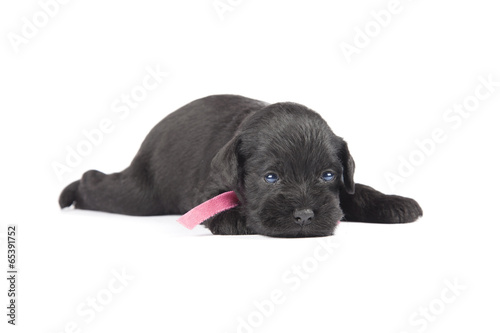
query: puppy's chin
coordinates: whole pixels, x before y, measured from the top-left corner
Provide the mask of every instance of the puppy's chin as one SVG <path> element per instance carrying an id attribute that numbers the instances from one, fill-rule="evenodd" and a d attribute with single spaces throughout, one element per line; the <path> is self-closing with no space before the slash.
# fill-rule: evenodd
<path id="1" fill-rule="evenodd" d="M 300 238 L 319 237 L 323 237 L 330 236 L 334 234 L 334 230 L 335 228 L 334 227 L 332 231 L 324 232 L 313 231 L 313 232 L 305 230 L 300 230 L 296 233 L 286 233 L 280 234 L 268 235 L 266 236 L 281 238 Z"/>
<path id="2" fill-rule="evenodd" d="M 332 220 L 328 222 L 316 223 L 314 226 L 314 221 L 312 224 L 301 227 L 293 222 L 288 221 L 284 222 L 279 219 L 274 219 L 250 224 L 250 228 L 259 234 L 271 237 L 288 238 L 322 237 L 333 235 L 339 220 Z"/>

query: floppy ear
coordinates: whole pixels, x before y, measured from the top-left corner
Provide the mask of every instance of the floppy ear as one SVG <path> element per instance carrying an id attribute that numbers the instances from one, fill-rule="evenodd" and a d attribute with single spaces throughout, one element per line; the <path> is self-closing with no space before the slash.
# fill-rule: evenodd
<path id="1" fill-rule="evenodd" d="M 241 141 L 238 134 L 221 148 L 211 161 L 211 179 L 217 187 L 227 190 L 236 190 L 239 182 L 240 165 L 239 150 L 240 143 Z"/>
<path id="2" fill-rule="evenodd" d="M 354 173 L 355 165 L 354 161 L 348 149 L 347 143 L 342 139 L 341 148 L 338 154 L 340 160 L 341 160 L 343 168 L 343 181 L 345 189 L 348 194 L 353 194 L 355 191 L 355 184 L 353 178 Z"/>

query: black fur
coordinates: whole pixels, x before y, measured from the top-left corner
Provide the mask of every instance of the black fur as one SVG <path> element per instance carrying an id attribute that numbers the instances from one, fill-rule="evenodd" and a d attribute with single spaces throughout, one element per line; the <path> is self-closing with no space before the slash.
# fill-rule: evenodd
<path id="1" fill-rule="evenodd" d="M 87 171 L 81 179 L 68 185 L 61 194 L 59 201 L 61 207 L 67 207 L 74 203 L 76 208 L 132 215 L 153 215 L 182 214 L 199 204 L 223 192 L 235 190 L 241 202 L 240 206 L 220 214 L 204 223 L 214 234 L 259 234 L 282 237 L 324 236 L 333 234 L 338 221 L 344 218 L 351 221 L 390 223 L 412 222 L 422 215 L 422 210 L 414 200 L 398 196 L 385 195 L 367 186 L 353 183 L 354 163 L 345 141 L 333 133 L 327 124 L 318 114 L 302 105 L 290 102 L 271 104 L 235 95 L 215 95 L 193 101 L 166 117 L 152 129 L 129 167 L 122 172 L 107 175 L 95 170 Z M 302 226 L 295 221 L 294 212 L 305 209 L 313 211 L 314 216 L 309 224 Z M 263 178 L 270 171 L 280 176 L 278 182 L 270 185 Z M 334 171 L 335 179 L 327 182 L 320 178 L 324 171 Z"/>

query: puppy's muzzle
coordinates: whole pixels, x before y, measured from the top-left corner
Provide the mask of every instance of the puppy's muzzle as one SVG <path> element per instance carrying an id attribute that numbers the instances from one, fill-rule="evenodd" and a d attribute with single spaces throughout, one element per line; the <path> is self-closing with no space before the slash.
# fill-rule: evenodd
<path id="1" fill-rule="evenodd" d="M 299 224 L 301 226 L 307 225 L 311 223 L 312 223 L 314 216 L 314 212 L 310 209 L 303 209 L 299 210 L 297 208 L 294 212 L 295 223 Z"/>

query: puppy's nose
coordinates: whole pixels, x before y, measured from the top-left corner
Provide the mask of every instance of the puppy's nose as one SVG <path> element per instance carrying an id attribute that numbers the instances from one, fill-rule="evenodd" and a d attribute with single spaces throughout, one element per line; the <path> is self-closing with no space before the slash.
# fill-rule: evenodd
<path id="1" fill-rule="evenodd" d="M 304 209 L 298 210 L 297 208 L 294 212 L 295 222 L 300 225 L 302 226 L 310 224 L 312 221 L 314 216 L 314 212 L 310 209 Z"/>

